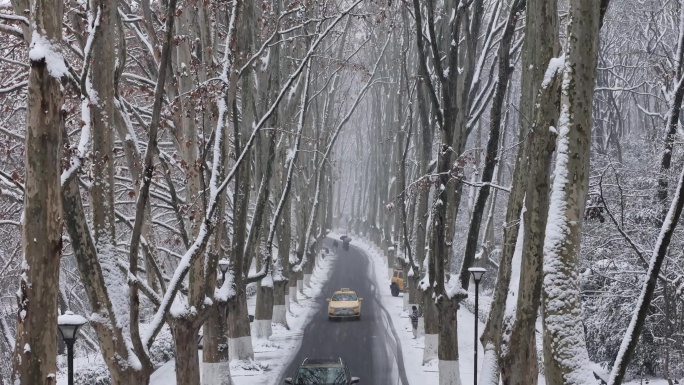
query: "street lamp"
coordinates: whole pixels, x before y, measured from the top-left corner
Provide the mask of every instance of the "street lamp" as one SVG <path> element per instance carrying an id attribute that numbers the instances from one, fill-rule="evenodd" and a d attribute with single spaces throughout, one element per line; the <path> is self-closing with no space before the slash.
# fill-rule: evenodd
<path id="1" fill-rule="evenodd" d="M 478 312 L 479 314 L 478 306 L 479 288 L 479 284 L 483 276 L 486 272 L 486 269 L 478 267 L 473 267 L 468 269 L 472 276 L 475 283 L 475 319 L 474 326 L 475 330 L 474 345 L 474 385 L 477 385 L 477 372 L 478 332 Z"/>
<path id="2" fill-rule="evenodd" d="M 222 282 L 225 282 L 225 276 L 229 268 L 229 262 L 226 258 L 219 260 L 218 264 L 220 269 L 222 273 Z"/>
<path id="3" fill-rule="evenodd" d="M 73 385 L 73 346 L 77 337 L 79 328 L 83 325 L 88 322 L 83 316 L 77 315 L 70 311 L 67 311 L 58 317 L 58 327 L 67 348 L 68 360 L 68 385 Z"/>

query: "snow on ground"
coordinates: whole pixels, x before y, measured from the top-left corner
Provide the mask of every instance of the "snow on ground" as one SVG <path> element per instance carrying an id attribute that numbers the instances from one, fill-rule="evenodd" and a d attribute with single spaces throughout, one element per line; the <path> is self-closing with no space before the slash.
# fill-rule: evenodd
<path id="1" fill-rule="evenodd" d="M 90 353 L 86 355 L 74 356 L 74 367 L 75 373 L 79 371 L 79 369 L 106 365 L 99 352 L 95 353 Z M 67 361 L 66 354 L 62 355 L 58 355 L 57 362 L 58 370 L 56 376 L 56 385 L 68 385 L 67 370 Z M 75 344 L 79 344 L 78 340 Z"/>
<path id="2" fill-rule="evenodd" d="M 309 287 L 304 287 L 304 295 L 298 294 L 298 303 L 290 302 L 290 311 L 287 315 L 287 320 L 290 331 L 279 325 L 273 324 L 273 335 L 268 339 L 252 339 L 255 356 L 254 362 L 248 362 L 235 360 L 231 361 L 231 375 L 234 385 L 274 385 L 280 374 L 298 351 L 301 344 L 303 331 L 312 317 L 319 311 L 319 307 L 315 300 L 330 276 L 336 257 L 332 255 L 323 259 L 317 256 L 316 264 Z M 171 360 L 159 368 L 152 376 L 150 385 L 176 385 L 174 362 L 176 361 Z M 254 296 L 248 299 L 248 307 L 250 314 L 254 314 L 256 300 Z M 200 363 L 202 359 L 202 352 L 200 351 Z"/>

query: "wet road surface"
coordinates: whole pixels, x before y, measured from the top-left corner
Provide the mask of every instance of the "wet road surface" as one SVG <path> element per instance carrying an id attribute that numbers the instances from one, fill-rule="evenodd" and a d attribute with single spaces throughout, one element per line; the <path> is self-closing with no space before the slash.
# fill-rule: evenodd
<path id="1" fill-rule="evenodd" d="M 284 377 L 293 377 L 305 358 L 319 358 L 340 357 L 348 366 L 352 376 L 361 378 L 360 384 L 378 385 L 401 384 L 399 373 L 396 356 L 396 344 L 384 310 L 376 298 L 376 288 L 371 278 L 373 266 L 365 255 L 354 247 L 354 241 L 348 251 L 343 250 L 341 241 L 336 249 L 332 245 L 332 241 L 328 240 L 325 246 L 338 255 L 330 278 L 324 287 L 321 296 L 315 300 L 320 306 L 320 310 L 311 320 L 304 330 L 302 344 L 298 352 L 279 378 L 278 384 L 284 384 Z M 357 292 L 358 296 L 364 299 L 361 308 L 361 320 L 348 320 L 332 321 L 328 319 L 326 298 L 331 297 L 332 293 L 342 288 L 349 288 Z M 406 378 L 402 370 L 401 377 Z"/>

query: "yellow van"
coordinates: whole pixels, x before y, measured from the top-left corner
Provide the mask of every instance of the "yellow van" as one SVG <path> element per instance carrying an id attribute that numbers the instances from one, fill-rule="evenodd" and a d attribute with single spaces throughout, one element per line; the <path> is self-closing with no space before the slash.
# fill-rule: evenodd
<path id="1" fill-rule="evenodd" d="M 394 268 L 390 286 L 392 296 L 397 297 L 400 292 L 404 292 L 404 273 L 403 269 L 398 268 Z"/>

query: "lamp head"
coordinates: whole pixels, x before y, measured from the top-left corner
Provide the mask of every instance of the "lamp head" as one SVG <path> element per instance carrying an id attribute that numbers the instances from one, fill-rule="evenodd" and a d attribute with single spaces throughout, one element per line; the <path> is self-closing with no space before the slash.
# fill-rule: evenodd
<path id="1" fill-rule="evenodd" d="M 221 259 L 218 263 L 220 269 L 222 273 L 226 273 L 228 271 L 229 267 L 229 261 L 225 259 Z"/>
<path id="2" fill-rule="evenodd" d="M 476 283 L 479 283 L 486 272 L 486 269 L 478 267 L 473 267 L 468 269 Z"/>
<path id="3" fill-rule="evenodd" d="M 67 342 L 73 342 L 77 337 L 79 328 L 83 325 L 88 322 L 83 316 L 77 315 L 70 311 L 67 311 L 63 315 L 58 316 L 58 327 L 63 338 Z"/>

